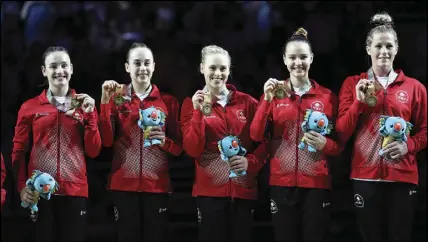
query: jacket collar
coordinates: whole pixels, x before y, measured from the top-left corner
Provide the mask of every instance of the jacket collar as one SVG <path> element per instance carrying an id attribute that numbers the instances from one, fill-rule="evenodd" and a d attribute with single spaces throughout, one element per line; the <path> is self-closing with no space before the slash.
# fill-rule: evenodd
<path id="1" fill-rule="evenodd" d="M 151 90 L 148 95 L 147 98 L 161 98 L 161 94 L 159 89 L 158 89 L 156 85 L 152 84 L 151 85 Z M 126 95 L 127 96 L 131 98 L 138 98 L 138 97 L 133 89 L 132 84 L 130 84 L 127 86 Z"/>
<path id="2" fill-rule="evenodd" d="M 317 82 L 312 79 L 309 80 L 311 85 L 309 91 L 305 94 L 314 95 L 319 94 L 321 93 L 320 89 L 320 85 Z M 297 95 L 292 87 L 292 84 L 290 79 L 287 79 L 285 82 L 285 84 L 289 86 L 291 90 L 291 94 L 293 94 Z"/>
<path id="3" fill-rule="evenodd" d="M 389 74 L 388 78 L 388 82 L 392 84 L 393 83 L 400 83 L 405 81 L 405 76 L 403 71 L 399 69 L 396 70 L 392 69 Z M 360 74 L 361 78 L 366 78 L 369 80 L 375 80 L 375 76 L 373 71 L 371 67 L 367 72 Z"/>
<path id="4" fill-rule="evenodd" d="M 54 105 L 55 107 L 55 104 L 51 102 L 57 102 L 54 97 L 50 89 L 45 89 L 39 96 L 40 105 L 41 104 L 45 104 L 50 103 Z M 66 95 L 66 99 L 71 99 L 76 93 L 74 89 L 69 88 L 69 89 Z"/>
<path id="5" fill-rule="evenodd" d="M 227 95 L 227 102 L 225 103 L 230 103 L 236 101 L 237 99 L 237 90 L 235 86 L 231 84 L 226 84 L 226 87 L 227 91 L 222 92 Z M 214 96 L 212 98 L 212 103 L 216 103 L 218 99 L 216 98 L 218 97 Z M 208 91 L 208 87 L 206 85 L 202 90 L 206 92 Z"/>

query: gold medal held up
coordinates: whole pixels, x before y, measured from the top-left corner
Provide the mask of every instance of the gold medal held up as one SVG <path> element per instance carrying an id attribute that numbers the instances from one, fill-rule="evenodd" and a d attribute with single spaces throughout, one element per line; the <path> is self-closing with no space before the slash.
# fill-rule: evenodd
<path id="1" fill-rule="evenodd" d="M 365 88 L 364 91 L 364 92 L 366 95 L 365 101 L 368 106 L 373 107 L 377 104 L 377 98 L 375 94 L 375 85 L 373 84 L 369 84 L 367 83 Z"/>
<path id="2" fill-rule="evenodd" d="M 72 109 L 76 109 L 80 107 L 81 106 L 81 102 L 75 97 L 74 96 L 71 100 L 71 107 Z"/>
<path id="3" fill-rule="evenodd" d="M 286 92 L 284 83 L 283 81 L 279 81 L 276 87 L 275 86 L 274 94 L 277 99 L 282 99 L 286 96 Z"/>
<path id="4" fill-rule="evenodd" d="M 202 112 L 205 116 L 209 116 L 212 112 L 212 101 L 211 94 L 209 93 L 205 93 L 204 96 L 204 100 L 202 106 Z"/>
<path id="5" fill-rule="evenodd" d="M 114 99 L 114 103 L 116 106 L 120 106 L 125 102 L 125 98 L 123 97 L 123 93 L 124 85 L 118 85 L 120 86 L 116 86 L 115 94 Z"/>

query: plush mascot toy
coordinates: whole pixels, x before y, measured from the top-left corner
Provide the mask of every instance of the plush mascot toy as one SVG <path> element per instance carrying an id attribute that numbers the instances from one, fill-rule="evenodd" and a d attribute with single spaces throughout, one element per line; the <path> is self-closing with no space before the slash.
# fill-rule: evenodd
<path id="1" fill-rule="evenodd" d="M 303 132 L 315 131 L 315 132 L 319 133 L 324 136 L 325 135 L 330 133 L 332 129 L 332 125 L 325 114 L 320 112 L 311 110 L 312 109 L 307 109 L 304 119 L 303 123 L 301 125 Z M 301 140 L 300 144 L 298 146 L 299 149 L 304 149 L 305 147 L 305 143 L 304 136 Z M 308 144 L 308 148 L 307 148 L 309 152 L 316 152 L 316 149 Z"/>
<path id="2" fill-rule="evenodd" d="M 241 156 L 246 154 L 246 150 L 240 144 L 240 143 L 239 139 L 235 136 L 226 136 L 218 142 L 218 147 L 220 151 L 222 160 L 228 162 L 230 158 L 236 155 L 241 155 Z M 239 173 L 237 173 L 231 170 L 229 174 L 229 178 L 234 178 L 238 176 L 243 176 L 246 174 L 246 170 Z"/>
<path id="3" fill-rule="evenodd" d="M 50 200 L 52 194 L 53 194 L 59 189 L 59 185 L 58 184 L 55 180 L 50 174 L 42 172 L 38 170 L 34 170 L 31 177 L 27 180 L 26 185 L 26 187 L 33 191 L 37 193 L 43 198 L 47 200 Z M 33 213 L 38 211 L 37 203 L 33 204 L 30 204 L 25 202 L 21 202 L 21 206 L 25 208 L 29 207 Z"/>
<path id="4" fill-rule="evenodd" d="M 139 115 L 138 126 L 142 129 L 144 130 L 144 147 L 148 147 L 152 145 L 161 144 L 161 140 L 155 139 L 150 140 L 148 137 L 151 129 L 155 126 L 163 126 L 165 122 L 166 116 L 162 111 L 152 106 L 148 108 L 143 110 L 139 109 Z"/>
<path id="5" fill-rule="evenodd" d="M 410 131 L 413 126 L 410 122 L 406 122 L 405 120 L 400 117 L 396 117 L 381 115 L 380 120 L 380 127 L 379 131 L 382 136 L 384 137 L 381 148 L 382 148 L 379 152 L 380 157 L 381 156 L 383 155 L 383 149 L 385 146 L 394 141 L 402 141 L 407 142 L 407 135 L 409 135 Z"/>

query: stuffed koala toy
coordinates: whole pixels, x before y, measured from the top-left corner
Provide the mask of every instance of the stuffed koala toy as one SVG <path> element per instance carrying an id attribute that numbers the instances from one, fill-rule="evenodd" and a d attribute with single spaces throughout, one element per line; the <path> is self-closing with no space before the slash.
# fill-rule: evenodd
<path id="1" fill-rule="evenodd" d="M 394 141 L 402 141 L 407 142 L 407 135 L 409 135 L 410 131 L 413 126 L 410 122 L 406 122 L 405 120 L 400 117 L 389 116 L 381 115 L 380 120 L 380 127 L 379 131 L 382 136 L 384 137 L 382 144 L 382 148 L 379 152 L 380 157 L 381 156 L 385 153 L 383 153 L 383 148 L 390 143 Z"/>
<path id="2" fill-rule="evenodd" d="M 326 115 L 323 113 L 309 109 L 306 112 L 303 123 L 302 122 L 301 127 L 304 133 L 305 132 L 314 131 L 321 134 L 321 135 L 325 135 L 330 133 L 332 129 L 332 125 L 329 121 Z M 300 143 L 298 146 L 299 149 L 304 149 L 305 147 L 305 140 L 306 139 L 302 138 Z M 308 148 L 307 148 L 309 152 L 316 152 L 315 148 L 309 145 L 308 144 Z"/>
<path id="3" fill-rule="evenodd" d="M 148 139 L 149 134 L 152 127 L 157 126 L 163 126 L 165 122 L 166 116 L 162 111 L 152 106 L 143 110 L 139 109 L 139 115 L 138 126 L 142 129 L 144 130 L 144 147 L 148 147 L 152 145 L 161 144 L 161 140 L 155 139 Z"/>
<path id="4" fill-rule="evenodd" d="M 226 136 L 218 142 L 218 147 L 220 151 L 222 160 L 228 162 L 230 158 L 236 155 L 241 155 L 241 156 L 246 154 L 246 150 L 241 145 L 239 139 L 235 136 Z M 234 178 L 238 176 L 242 176 L 246 175 L 246 171 L 241 172 L 237 174 L 237 173 L 231 170 L 229 176 L 229 178 Z"/>
<path id="5" fill-rule="evenodd" d="M 54 194 L 59 188 L 59 186 L 55 179 L 49 174 L 38 170 L 34 170 L 31 177 L 27 180 L 26 185 L 29 189 L 38 193 L 39 193 L 40 197 L 41 197 L 47 200 L 50 200 L 52 194 Z M 25 208 L 29 207 L 33 213 L 38 211 L 37 203 L 33 204 L 30 204 L 25 202 L 21 202 L 21 206 Z"/>

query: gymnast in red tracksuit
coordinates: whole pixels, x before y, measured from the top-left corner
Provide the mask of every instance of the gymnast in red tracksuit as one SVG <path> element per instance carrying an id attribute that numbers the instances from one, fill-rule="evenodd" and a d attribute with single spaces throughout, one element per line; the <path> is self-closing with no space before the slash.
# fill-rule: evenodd
<path id="1" fill-rule="evenodd" d="M 334 135 L 323 136 L 317 132 L 311 131 L 304 133 L 301 128 L 307 109 L 324 113 L 330 122 L 334 123 L 337 110 L 337 97 L 328 89 L 309 78 L 309 70 L 313 60 L 313 55 L 306 31 L 301 27 L 285 44 L 283 57 L 285 65 L 290 73 L 290 78 L 284 81 L 280 81 L 271 78 L 264 84 L 264 92 L 250 130 L 251 137 L 255 140 L 262 140 L 265 135 L 269 136 L 270 174 L 269 183 L 271 187 L 270 191 L 272 220 L 276 241 L 295 241 L 302 240 L 307 241 L 322 240 L 328 227 L 331 200 L 330 196 L 331 182 L 327 161 L 327 156 L 333 156 L 339 154 L 342 146 L 333 139 Z M 303 136 L 308 144 L 315 148 L 317 152 L 310 152 L 305 148 L 299 150 L 298 146 L 301 140 Z M 278 87 L 283 89 L 286 95 L 281 99 L 273 96 Z"/>
<path id="2" fill-rule="evenodd" d="M 133 43 L 128 52 L 125 67 L 131 78 L 131 83 L 121 91 L 126 102 L 117 106 L 113 103 L 116 97 L 112 98 L 116 90 L 124 86 L 114 81 L 105 81 L 102 87 L 102 94 L 100 110 L 100 126 L 103 145 L 107 147 L 113 146 L 113 160 L 111 173 L 109 179 L 108 189 L 112 192 L 114 203 L 118 237 L 118 241 L 163 241 L 168 239 L 168 200 L 171 190 L 168 169 L 169 155 L 177 156 L 182 152 L 181 143 L 181 135 L 179 121 L 179 105 L 176 98 L 159 90 L 156 85 L 150 82 L 155 68 L 155 64 L 152 51 L 143 43 Z M 147 139 L 158 139 L 161 143 L 144 147 L 144 131 L 138 126 L 139 110 L 148 108 L 153 107 L 164 112 L 166 116 L 165 124 L 161 127 L 156 126 L 152 128 Z"/>
<path id="3" fill-rule="evenodd" d="M 98 119 L 94 100 L 86 94 L 78 94 L 68 86 L 73 72 L 73 67 L 67 50 L 62 47 L 48 47 L 43 56 L 42 73 L 47 79 L 49 87 L 38 96 L 23 103 L 19 111 L 13 140 L 12 163 L 19 162 L 18 187 L 20 191 L 22 201 L 33 203 L 38 199 L 33 192 L 25 187 L 26 180 L 31 176 L 33 169 L 48 173 L 54 177 L 60 186 L 59 190 L 48 200 L 40 199 L 38 204 L 39 210 L 36 215 L 35 230 L 35 239 L 42 241 L 61 241 L 68 240 L 85 241 L 86 202 L 88 195 L 88 188 L 85 155 L 94 158 L 99 154 L 102 145 L 97 123 Z M 30 147 L 31 151 L 30 159 L 27 168 L 26 153 Z M 78 99 L 80 106 L 71 106 L 72 98 Z"/>
<path id="4" fill-rule="evenodd" d="M 344 142 L 354 135 L 351 173 L 350 177 L 353 181 L 354 193 L 354 204 L 357 220 L 362 237 L 367 241 L 409 241 L 412 235 L 413 217 L 416 199 L 416 187 L 418 183 L 418 168 L 416 158 L 416 153 L 426 148 L 427 142 L 427 92 L 423 84 L 413 78 L 406 76 L 402 70 L 393 70 L 393 62 L 398 50 L 398 43 L 397 34 L 393 26 L 392 18 L 386 13 L 374 15 L 370 21 L 373 25 L 366 38 L 366 50 L 371 59 L 371 68 L 366 72 L 356 75 L 347 77 L 342 85 L 339 97 L 340 102 L 336 129 Z M 379 133 L 381 115 L 392 116 L 398 116 L 413 124 L 412 131 L 406 142 L 395 141 L 385 147 L 383 156 L 378 155 L 383 139 Z M 370 107 L 365 101 L 367 94 L 364 90 L 367 82 L 375 85 L 377 104 Z M 388 227 L 386 232 L 383 227 Z"/>
<path id="5" fill-rule="evenodd" d="M 263 165 L 266 157 L 266 146 L 252 141 L 249 135 L 249 128 L 258 104 L 257 100 L 246 94 L 239 91 L 232 85 L 226 84 L 230 71 L 231 59 L 227 51 L 220 47 L 212 45 L 203 48 L 200 70 L 204 76 L 206 84 L 204 90 L 198 90 L 192 98 L 188 97 L 183 102 L 181 112 L 181 124 L 183 136 L 183 148 L 191 157 L 195 158 L 196 172 L 192 195 L 196 198 L 198 217 L 198 236 L 200 241 L 211 240 L 215 241 L 234 240 L 251 240 L 252 217 L 257 197 L 257 183 L 256 176 Z M 235 155 L 230 160 L 230 165 L 221 159 L 218 145 L 218 141 L 229 135 L 236 136 L 240 139 L 242 145 L 248 152 L 244 155 Z M 205 95 L 211 96 L 212 113 L 202 113 L 202 105 Z M 236 178 L 229 178 L 229 170 L 240 172 L 246 170 L 247 175 Z"/>

